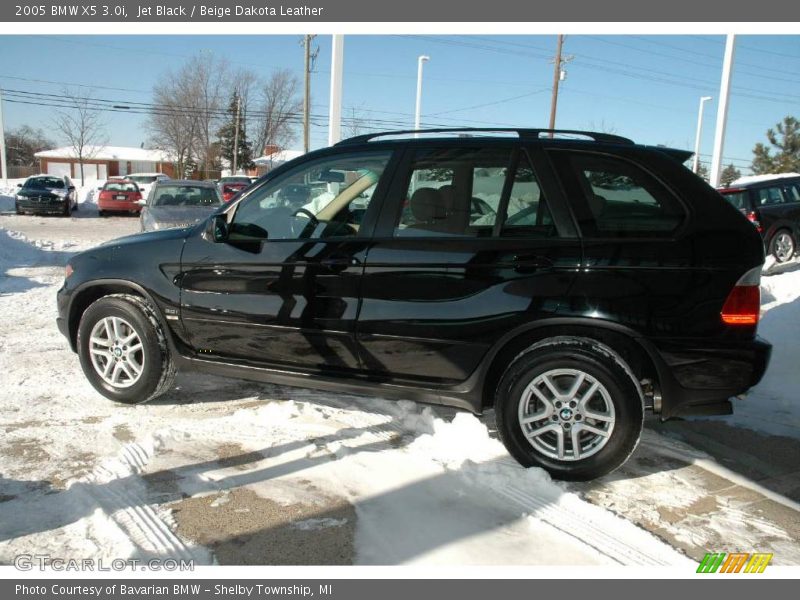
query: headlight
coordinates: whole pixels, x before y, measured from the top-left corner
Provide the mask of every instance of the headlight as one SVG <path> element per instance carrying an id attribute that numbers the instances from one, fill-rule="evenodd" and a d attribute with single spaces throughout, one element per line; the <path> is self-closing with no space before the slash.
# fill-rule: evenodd
<path id="1" fill-rule="evenodd" d="M 16 196 L 15 194 L 15 199 L 19 201 L 24 200 L 25 198 L 24 196 L 17 194 Z"/>

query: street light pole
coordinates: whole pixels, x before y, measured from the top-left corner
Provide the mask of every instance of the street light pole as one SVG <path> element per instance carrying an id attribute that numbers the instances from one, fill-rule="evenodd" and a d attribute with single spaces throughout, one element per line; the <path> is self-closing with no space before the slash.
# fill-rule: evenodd
<path id="1" fill-rule="evenodd" d="M 418 67 L 417 88 L 416 99 L 415 122 L 415 129 L 419 131 L 421 124 L 421 110 L 422 88 L 423 64 L 430 60 L 430 56 L 422 55 L 418 57 Z"/>
<path id="2" fill-rule="evenodd" d="M 7 187 L 8 180 L 7 163 L 6 150 L 5 135 L 3 113 L 3 107 L 2 90 L 0 90 L 0 170 L 2 170 L 3 184 Z"/>
<path id="3" fill-rule="evenodd" d="M 343 56 L 344 36 L 340 34 L 334 34 L 332 37 L 332 51 L 330 93 L 329 120 L 328 133 L 328 145 L 331 146 L 340 141 L 341 137 L 342 82 L 343 76 Z"/>
<path id="4" fill-rule="evenodd" d="M 713 98 L 709 96 L 704 96 L 700 98 L 698 118 L 697 124 L 695 145 L 694 152 L 693 167 L 692 169 L 695 174 L 698 172 L 700 161 L 700 148 L 703 116 L 704 104 Z"/>
<path id="5" fill-rule="evenodd" d="M 714 145 L 710 175 L 710 185 L 716 187 L 720 184 L 722 156 L 724 147 L 725 131 L 727 122 L 728 106 L 732 75 L 732 71 L 735 52 L 735 34 L 727 34 L 719 98 Z"/>

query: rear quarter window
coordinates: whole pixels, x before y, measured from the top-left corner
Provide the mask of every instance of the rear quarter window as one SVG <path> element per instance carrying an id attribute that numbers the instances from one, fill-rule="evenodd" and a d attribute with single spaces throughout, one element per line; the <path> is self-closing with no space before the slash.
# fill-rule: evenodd
<path id="1" fill-rule="evenodd" d="M 723 198 L 733 207 L 742 211 L 750 210 L 749 203 L 749 192 L 745 189 L 740 191 L 723 193 Z"/>
<path id="2" fill-rule="evenodd" d="M 642 167 L 628 160 L 604 154 L 564 150 L 551 150 L 550 154 L 572 207 L 582 233 L 586 237 L 668 237 L 678 229 L 686 219 L 687 210 L 671 190 Z"/>

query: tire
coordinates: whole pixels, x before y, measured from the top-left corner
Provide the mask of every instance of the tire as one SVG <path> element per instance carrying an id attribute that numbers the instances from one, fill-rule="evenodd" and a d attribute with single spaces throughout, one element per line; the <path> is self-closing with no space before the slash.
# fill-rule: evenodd
<path id="1" fill-rule="evenodd" d="M 22 215 L 25 213 L 20 209 L 18 204 L 15 204 L 15 211 L 17 215 Z"/>
<path id="2" fill-rule="evenodd" d="M 770 242 L 769 253 L 773 255 L 777 263 L 785 263 L 792 259 L 796 252 L 797 246 L 796 240 L 792 233 L 787 229 L 781 229 L 775 233 Z"/>
<path id="3" fill-rule="evenodd" d="M 96 390 L 108 399 L 125 404 L 138 404 L 154 399 L 170 389 L 175 378 L 175 366 L 170 354 L 164 330 L 157 316 L 155 307 L 142 297 L 126 294 L 115 294 L 100 298 L 89 306 L 83 314 L 79 325 L 77 342 L 79 358 L 84 374 Z M 135 338 L 127 343 L 134 345 L 130 348 L 123 342 L 111 342 L 115 340 L 131 340 L 131 334 L 135 334 Z M 102 373 L 110 361 L 112 365 L 105 378 Z M 93 339 L 111 343 L 97 343 Z M 110 352 L 105 355 L 106 347 Z M 116 378 L 116 385 L 112 380 Z"/>
<path id="4" fill-rule="evenodd" d="M 553 478 L 567 480 L 590 480 L 610 473 L 626 461 L 638 444 L 644 420 L 644 398 L 637 380 L 625 363 L 613 350 L 590 339 L 573 337 L 554 337 L 535 344 L 516 357 L 500 379 L 495 398 L 496 423 L 501 440 L 511 455 L 525 467 L 538 466 L 548 471 Z M 575 457 L 573 431 L 577 434 L 578 451 Z M 571 398 L 567 393 L 580 380 L 577 390 Z M 523 419 L 532 416 L 539 418 L 523 424 Z M 559 436 L 563 439 L 562 451 L 559 455 Z M 563 393 L 559 398 L 553 390 Z"/>
<path id="5" fill-rule="evenodd" d="M 71 203 L 68 201 L 65 205 L 63 211 L 62 216 L 69 217 L 71 216 Z"/>
<path id="6" fill-rule="evenodd" d="M 73 211 L 78 211 L 79 207 L 78 203 L 76 202 L 72 208 Z"/>
<path id="7" fill-rule="evenodd" d="M 102 210 L 98 210 L 98 214 L 100 217 L 104 217 L 108 215 L 107 214 L 106 212 Z"/>

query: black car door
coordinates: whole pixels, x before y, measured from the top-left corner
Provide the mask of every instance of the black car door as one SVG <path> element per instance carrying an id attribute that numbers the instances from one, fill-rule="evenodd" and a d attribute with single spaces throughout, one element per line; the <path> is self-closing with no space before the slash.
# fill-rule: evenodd
<path id="1" fill-rule="evenodd" d="M 251 190 L 226 211 L 230 238 L 224 243 L 215 242 L 206 235 L 194 235 L 188 239 L 182 256 L 181 297 L 181 320 L 196 351 L 204 355 L 260 365 L 329 370 L 352 370 L 360 367 L 354 344 L 354 327 L 358 309 L 360 280 L 369 237 L 377 215 L 392 155 L 391 150 L 332 154 L 310 159 Z"/>
<path id="2" fill-rule="evenodd" d="M 462 139 L 450 145 L 418 145 L 405 152 L 382 212 L 366 262 L 362 290 L 362 305 L 357 324 L 357 338 L 364 368 L 374 378 L 428 382 L 434 385 L 451 385 L 465 380 L 473 373 L 488 349 L 507 332 L 534 319 L 557 314 L 560 300 L 566 296 L 581 258 L 581 246 L 564 206 L 550 200 L 560 193 L 548 176 L 541 177 L 532 160 L 538 149 L 531 152 L 514 142 L 488 146 L 476 140 L 473 144 Z"/>

